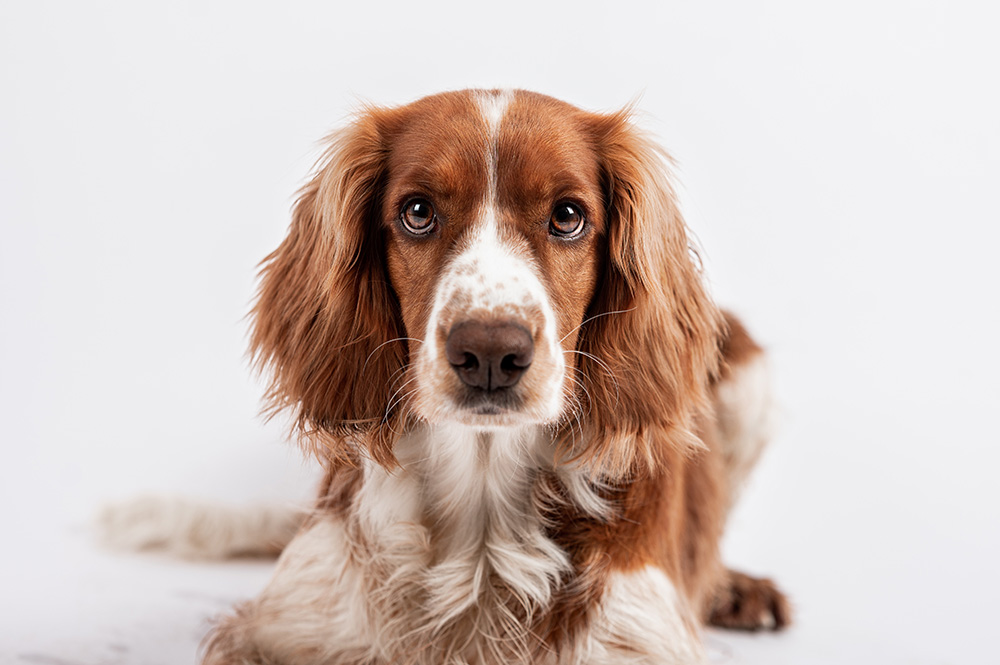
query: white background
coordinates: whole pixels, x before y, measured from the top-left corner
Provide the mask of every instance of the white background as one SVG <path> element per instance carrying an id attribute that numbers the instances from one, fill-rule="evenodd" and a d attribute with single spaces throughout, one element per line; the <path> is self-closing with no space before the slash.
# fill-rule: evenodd
<path id="1" fill-rule="evenodd" d="M 264 424 L 256 415 L 261 389 L 244 362 L 245 322 L 257 262 L 281 240 L 293 195 L 317 154 L 317 142 L 361 100 L 398 104 L 442 89 L 510 85 L 538 90 L 591 109 L 608 111 L 638 97 L 643 121 L 678 158 L 686 215 L 701 243 L 715 297 L 741 314 L 772 353 L 785 421 L 731 524 L 724 548 L 732 565 L 775 577 L 794 599 L 798 624 L 783 635 L 750 637 L 714 632 L 707 637 L 716 663 L 904 663 L 915 665 L 998 663 L 998 448 L 1000 149 L 999 20 L 993 3 L 856 2 L 606 3 L 283 3 L 268 10 L 247 2 L 175 2 L 4 2 L 0 9 L 0 527 L 0 661 L 74 665 L 191 663 L 208 616 L 260 589 L 270 572 L 268 563 L 201 565 L 102 553 L 85 526 L 102 501 L 160 490 L 242 503 L 295 501 L 311 495 L 314 473 L 283 440 L 281 423 Z"/>

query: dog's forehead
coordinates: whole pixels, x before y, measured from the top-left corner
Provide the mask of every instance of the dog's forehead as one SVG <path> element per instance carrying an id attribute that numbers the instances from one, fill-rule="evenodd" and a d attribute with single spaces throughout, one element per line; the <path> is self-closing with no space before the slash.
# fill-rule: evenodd
<path id="1" fill-rule="evenodd" d="M 481 197 L 491 186 L 496 188 L 502 202 L 522 201 L 526 198 L 551 196 L 554 190 L 595 187 L 598 181 L 598 164 L 594 142 L 587 132 L 587 114 L 574 106 L 542 95 L 520 91 L 476 91 L 441 94 L 422 99 L 399 109 L 389 157 L 389 176 L 395 185 L 425 190 L 431 195 Z"/>

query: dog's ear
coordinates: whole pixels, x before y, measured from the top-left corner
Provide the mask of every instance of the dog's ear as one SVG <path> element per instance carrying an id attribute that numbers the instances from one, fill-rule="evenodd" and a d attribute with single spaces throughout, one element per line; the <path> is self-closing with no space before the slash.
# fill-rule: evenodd
<path id="1" fill-rule="evenodd" d="M 366 108 L 350 126 L 334 134 L 309 183 L 300 191 L 287 237 L 262 263 L 258 296 L 252 311 L 251 353 L 258 367 L 271 373 L 268 397 L 270 411 L 292 410 L 303 445 L 327 461 L 355 457 L 353 444 L 362 444 L 373 458 L 386 465 L 394 462 L 388 432 L 398 414 L 387 411 L 392 382 L 398 379 L 407 357 L 398 304 L 383 263 L 385 239 L 378 212 L 388 150 L 386 133 L 389 111 Z"/>
<path id="2" fill-rule="evenodd" d="M 595 116 L 591 121 L 605 182 L 607 221 L 603 274 L 579 335 L 577 356 L 589 404 L 583 409 L 584 447 L 578 456 L 594 464 L 594 469 L 611 478 L 656 468 L 670 450 L 701 445 L 695 433 L 697 417 L 706 405 L 709 382 L 718 369 L 721 316 L 703 286 L 700 270 L 670 182 L 669 157 L 634 127 L 626 110 L 618 114 Z M 573 439 L 567 424 L 566 439 Z"/>

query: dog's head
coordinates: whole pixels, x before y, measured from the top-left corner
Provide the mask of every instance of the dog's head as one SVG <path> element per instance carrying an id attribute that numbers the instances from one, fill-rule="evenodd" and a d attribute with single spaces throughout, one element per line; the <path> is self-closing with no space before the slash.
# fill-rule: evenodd
<path id="1" fill-rule="evenodd" d="M 719 316 L 703 289 L 666 171 L 665 155 L 632 126 L 628 113 L 594 114 L 542 95 L 520 91 L 465 91 L 431 96 L 399 108 L 364 108 L 351 125 L 333 135 L 326 154 L 297 202 L 288 238 L 264 261 L 252 345 L 258 361 L 273 370 L 272 407 L 294 409 L 305 439 L 326 455 L 341 456 L 359 443 L 378 461 L 391 465 L 393 439 L 413 422 L 456 423 L 483 430 L 532 425 L 550 426 L 568 454 L 598 461 L 605 473 L 623 472 L 641 459 L 655 464 L 659 447 L 684 440 L 716 368 Z"/>

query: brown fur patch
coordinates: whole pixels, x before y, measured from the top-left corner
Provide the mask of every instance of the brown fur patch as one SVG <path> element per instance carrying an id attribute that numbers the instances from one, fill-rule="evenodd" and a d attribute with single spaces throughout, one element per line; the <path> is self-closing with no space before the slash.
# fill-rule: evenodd
<path id="1" fill-rule="evenodd" d="M 718 554 L 718 542 L 725 519 L 726 489 L 721 483 L 720 457 L 709 449 L 691 453 L 673 448 L 663 453 L 660 470 L 652 471 L 639 466 L 632 476 L 608 486 L 601 494 L 614 510 L 607 521 L 570 508 L 565 491 L 552 478 L 542 480 L 548 485 L 541 494 L 561 498 L 547 501 L 551 537 L 571 554 L 575 576 L 562 590 L 551 614 L 543 618 L 536 630 L 550 645 L 565 643 L 586 627 L 611 575 L 617 572 L 632 572 L 651 564 L 665 570 L 698 615 L 702 616 L 725 572 Z M 651 445 L 657 445 L 657 433 L 650 433 Z M 670 445 L 668 439 L 659 439 L 659 445 Z"/>

